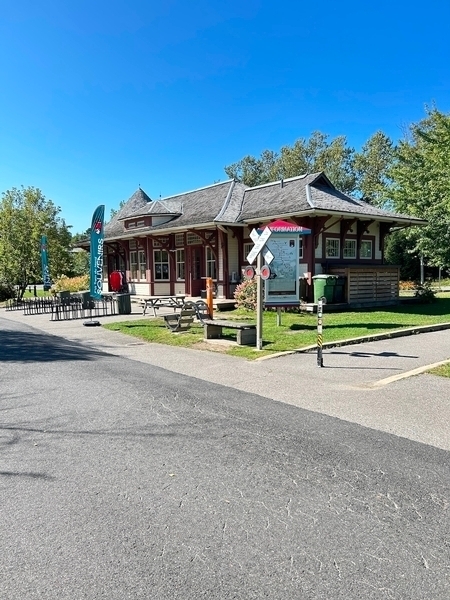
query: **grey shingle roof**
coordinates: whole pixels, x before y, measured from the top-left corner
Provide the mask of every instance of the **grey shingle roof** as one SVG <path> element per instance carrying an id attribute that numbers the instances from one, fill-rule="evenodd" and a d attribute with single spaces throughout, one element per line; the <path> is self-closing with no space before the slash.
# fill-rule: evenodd
<path id="1" fill-rule="evenodd" d="M 315 173 L 285 180 L 282 184 L 277 182 L 245 190 L 243 205 L 239 220 L 244 221 L 276 218 L 281 215 L 300 215 L 304 212 L 310 214 L 316 211 L 344 214 L 360 215 L 366 217 L 383 218 L 420 223 L 424 222 L 409 216 L 396 213 L 373 206 L 364 201 L 355 199 L 337 190 L 329 181 L 323 173 Z M 308 184 L 310 192 L 309 198 L 306 189 Z"/>
<path id="2" fill-rule="evenodd" d="M 275 218 L 306 214 L 311 215 L 315 212 L 344 214 L 379 219 L 388 219 L 420 224 L 424 221 L 378 208 L 338 191 L 322 172 L 300 176 L 251 188 L 240 183 L 230 180 L 153 202 L 140 188 L 105 227 L 105 238 L 118 237 L 124 234 L 123 220 L 127 218 L 154 215 L 173 217 L 165 223 L 140 229 L 140 231 L 149 232 L 177 228 L 186 228 L 213 223 L 240 224 L 257 220 L 270 220 Z"/>
<path id="3" fill-rule="evenodd" d="M 148 204 L 153 204 L 151 199 L 140 187 L 127 201 L 124 205 L 105 226 L 105 236 L 106 238 L 120 235 L 123 231 L 123 223 L 121 220 L 130 216 L 137 210 Z"/>

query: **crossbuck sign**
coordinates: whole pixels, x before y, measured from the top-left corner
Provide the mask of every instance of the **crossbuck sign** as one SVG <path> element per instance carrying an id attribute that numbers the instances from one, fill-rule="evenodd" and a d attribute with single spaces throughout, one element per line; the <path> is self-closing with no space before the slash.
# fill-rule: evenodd
<path id="1" fill-rule="evenodd" d="M 267 226 L 259 236 L 258 232 L 254 229 L 251 231 L 250 236 L 255 245 L 254 246 L 247 256 L 246 259 L 251 265 L 261 252 L 267 264 L 271 263 L 274 257 L 272 253 L 264 246 L 270 237 L 272 232 Z"/>

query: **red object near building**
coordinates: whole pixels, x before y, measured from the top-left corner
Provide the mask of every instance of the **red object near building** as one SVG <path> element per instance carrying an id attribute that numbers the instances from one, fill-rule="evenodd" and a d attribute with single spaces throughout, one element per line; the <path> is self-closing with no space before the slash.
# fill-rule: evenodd
<path id="1" fill-rule="evenodd" d="M 110 287 L 111 291 L 115 292 L 119 292 L 121 290 L 122 286 L 123 277 L 121 272 L 119 271 L 113 271 L 110 275 L 109 279 Z"/>

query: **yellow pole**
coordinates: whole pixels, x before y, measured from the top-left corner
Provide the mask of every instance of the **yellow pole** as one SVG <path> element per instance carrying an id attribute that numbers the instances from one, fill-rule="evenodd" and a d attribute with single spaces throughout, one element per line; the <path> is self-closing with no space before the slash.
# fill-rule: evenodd
<path id="1" fill-rule="evenodd" d="M 206 302 L 208 306 L 208 310 L 210 318 L 213 318 L 213 280 L 211 277 L 207 277 L 206 280 Z"/>

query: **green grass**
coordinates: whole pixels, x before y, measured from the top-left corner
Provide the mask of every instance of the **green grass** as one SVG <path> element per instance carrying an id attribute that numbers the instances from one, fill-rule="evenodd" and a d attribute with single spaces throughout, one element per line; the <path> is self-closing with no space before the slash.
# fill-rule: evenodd
<path id="1" fill-rule="evenodd" d="M 429 371 L 430 374 L 436 375 L 444 377 L 450 378 L 450 363 L 447 363 Z"/>
<path id="2" fill-rule="evenodd" d="M 328 342 L 356 338 L 362 336 L 416 326 L 450 322 L 450 293 L 440 293 L 435 303 L 406 305 L 387 307 L 382 310 L 372 309 L 363 309 L 350 312 L 327 312 L 325 307 L 323 319 L 323 341 Z M 317 315 L 309 313 L 282 313 L 281 326 L 276 326 L 276 312 L 265 312 L 263 320 L 263 349 L 259 352 L 253 347 L 240 346 L 218 347 L 221 352 L 249 359 L 254 359 L 265 355 L 304 348 L 317 343 Z M 206 345 L 203 341 L 203 327 L 199 324 L 195 324 L 186 333 L 174 334 L 166 328 L 162 318 L 114 323 L 103 326 L 108 329 L 128 334 L 146 341 L 170 345 L 214 350 L 214 344 Z M 255 313 L 235 310 L 225 313 L 225 318 L 255 323 L 256 319 Z M 235 340 L 235 332 L 224 329 L 224 339 Z"/>

